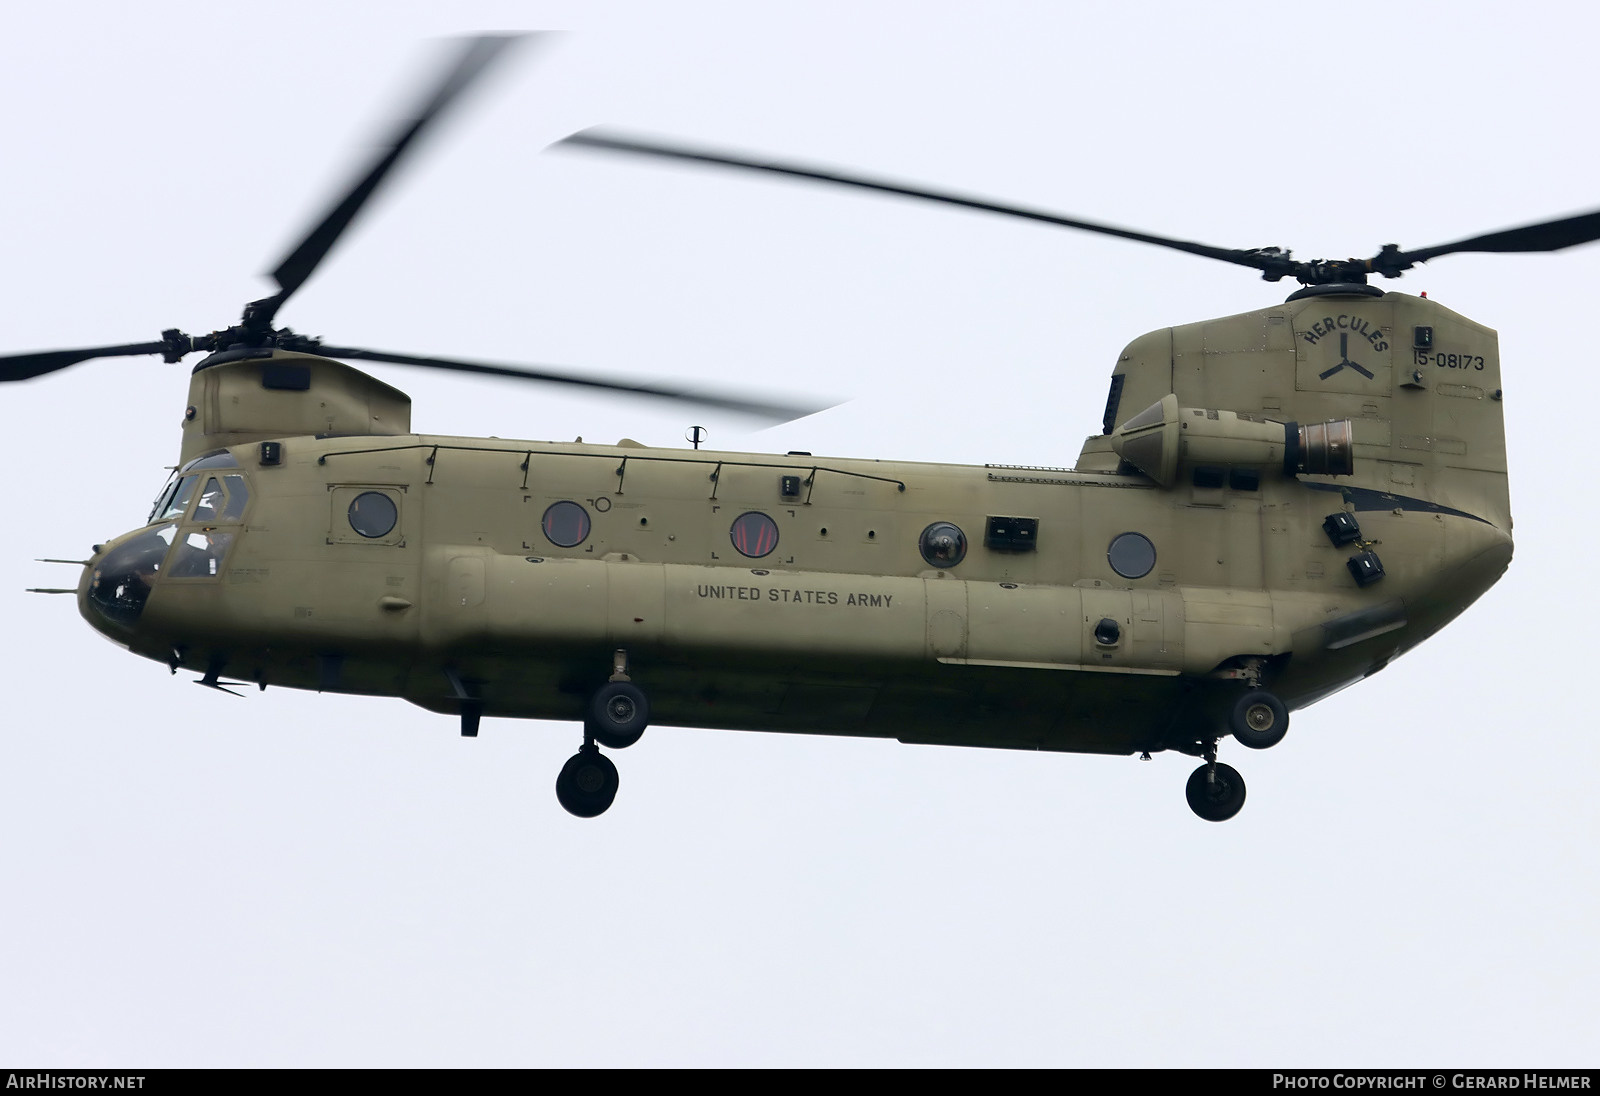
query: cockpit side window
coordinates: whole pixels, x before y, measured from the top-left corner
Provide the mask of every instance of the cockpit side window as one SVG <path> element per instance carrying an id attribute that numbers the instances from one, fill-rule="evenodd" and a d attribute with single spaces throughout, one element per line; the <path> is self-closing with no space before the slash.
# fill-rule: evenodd
<path id="1" fill-rule="evenodd" d="M 205 523 L 215 522 L 223 506 L 223 494 L 221 485 L 216 477 L 209 477 L 196 503 L 192 520 Z"/>
<path id="2" fill-rule="evenodd" d="M 250 495 L 243 475 L 226 475 L 224 479 L 227 492 L 227 502 L 222 514 L 222 520 L 226 522 L 235 522 L 241 519 Z"/>
<path id="3" fill-rule="evenodd" d="M 171 579 L 215 577 L 219 572 L 223 558 L 231 544 L 234 533 L 209 532 L 191 532 L 182 537 L 174 550 L 166 573 Z"/>

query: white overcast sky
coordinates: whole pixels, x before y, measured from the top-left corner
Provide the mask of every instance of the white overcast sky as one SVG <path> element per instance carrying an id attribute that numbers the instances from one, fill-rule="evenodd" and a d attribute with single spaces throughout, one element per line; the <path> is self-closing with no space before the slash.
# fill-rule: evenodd
<path id="1" fill-rule="evenodd" d="M 623 753 L 617 805 L 593 822 L 566 816 L 551 788 L 577 727 L 488 719 L 478 741 L 405 702 L 271 691 L 235 700 L 112 647 L 80 621 L 70 600 L 22 593 L 76 577 L 46 563 L 137 525 L 176 454 L 188 369 L 142 359 L 103 361 L 0 391 L 7 713 L 0 721 L 0 1063 L 23 1065 L 1594 1065 L 1600 1027 L 1595 693 L 1596 246 L 1550 257 L 1445 257 L 1402 282 L 1501 332 L 1518 551 L 1507 577 L 1455 625 L 1372 680 L 1298 714 L 1284 744 L 1263 754 L 1223 745 L 1249 782 L 1249 803 L 1231 824 L 1200 823 L 1182 799 L 1192 759 L 1081 757 L 658 728 Z M 14 350 L 136 341 L 227 325 L 435 60 L 430 38 L 480 30 L 563 28 L 570 33 L 509 65 L 437 136 L 280 317 L 298 330 L 382 349 L 561 364 L 850 399 L 832 412 L 764 434 L 716 417 L 389 368 L 373 371 L 413 396 L 415 427 L 430 432 L 676 444 L 697 420 L 720 446 L 983 463 L 1069 464 L 1101 415 L 1107 376 L 1122 346 L 1146 330 L 1272 305 L 1292 287 L 1180 254 L 919 204 L 541 149 L 563 134 L 600 122 L 845 165 L 1213 243 L 1335 257 L 1428 244 L 1600 205 L 1594 130 L 1596 12 L 1586 5 L 519 4 L 7 4 L 0 16 L 0 348 Z"/>

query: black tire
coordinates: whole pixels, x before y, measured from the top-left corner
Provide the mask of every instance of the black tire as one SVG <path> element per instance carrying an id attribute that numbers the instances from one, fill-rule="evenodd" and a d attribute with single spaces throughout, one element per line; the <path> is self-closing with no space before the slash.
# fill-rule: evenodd
<path id="1" fill-rule="evenodd" d="M 608 682 L 596 691 L 591 701 L 586 729 L 601 744 L 610 748 L 624 748 L 636 742 L 649 725 L 650 711 L 648 700 L 642 690 L 628 682 Z"/>
<path id="2" fill-rule="evenodd" d="M 1265 749 L 1275 745 L 1285 737 L 1289 724 L 1289 714 L 1283 702 L 1269 691 L 1257 689 L 1247 692 L 1236 701 L 1229 718 L 1229 727 L 1236 741 L 1247 748 Z"/>
<path id="3" fill-rule="evenodd" d="M 1244 781 L 1238 771 L 1223 763 L 1215 763 L 1215 781 L 1208 780 L 1208 765 L 1202 765 L 1193 772 L 1187 783 L 1186 794 L 1189 805 L 1196 815 L 1205 820 L 1216 822 L 1226 821 L 1236 815 L 1244 804 L 1246 793 Z"/>
<path id="4" fill-rule="evenodd" d="M 592 720 L 585 720 L 584 726 L 585 734 L 600 745 L 609 749 L 624 749 L 638 742 L 643 733 L 643 728 L 628 735 L 619 735 L 595 724 Z"/>
<path id="5" fill-rule="evenodd" d="M 562 807 L 575 816 L 585 818 L 597 816 L 611 807 L 621 781 L 615 765 L 594 747 L 583 748 L 565 763 L 556 780 L 556 795 Z"/>

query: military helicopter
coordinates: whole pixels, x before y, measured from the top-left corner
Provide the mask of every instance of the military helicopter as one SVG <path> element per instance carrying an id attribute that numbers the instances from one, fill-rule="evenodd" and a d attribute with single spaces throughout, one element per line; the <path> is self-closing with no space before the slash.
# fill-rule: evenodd
<path id="1" fill-rule="evenodd" d="M 177 466 L 141 527 L 95 547 L 72 593 L 89 624 L 128 649 L 221 690 L 255 684 L 404 698 L 454 719 L 469 738 L 486 715 L 582 721 L 582 744 L 555 780 L 559 803 L 583 818 L 607 811 L 620 785 L 610 751 L 633 745 L 651 724 L 887 737 L 907 742 L 1137 755 L 1173 750 L 1201 758 L 1185 792 L 1199 818 L 1222 822 L 1243 807 L 1244 779 L 1216 756 L 1222 739 L 1260 750 L 1283 740 L 1293 712 L 1373 673 L 1447 624 L 1505 572 L 1512 548 L 1496 333 L 1433 302 L 1366 284 L 1451 252 L 1547 252 L 1600 238 L 1599 212 L 1406 252 L 1391 244 L 1369 260 L 1302 262 L 1284 250 L 1219 248 L 859 175 L 589 130 L 566 141 L 573 146 L 772 173 L 972 208 L 1180 250 L 1303 283 L 1282 305 L 1152 332 L 1131 342 L 1114 367 L 1102 423 L 1070 468 L 943 464 L 438 436 L 412 432 L 408 397 L 338 359 L 441 368 L 650 396 L 783 419 L 817 410 L 805 404 L 503 365 L 327 345 L 274 322 L 416 140 L 505 51 L 512 38 L 475 38 L 381 155 L 272 272 L 279 292 L 247 305 L 237 325 L 195 337 L 171 328 L 152 342 L 0 356 L 0 380 L 28 380 L 98 357 L 207 354 L 192 371 Z"/>

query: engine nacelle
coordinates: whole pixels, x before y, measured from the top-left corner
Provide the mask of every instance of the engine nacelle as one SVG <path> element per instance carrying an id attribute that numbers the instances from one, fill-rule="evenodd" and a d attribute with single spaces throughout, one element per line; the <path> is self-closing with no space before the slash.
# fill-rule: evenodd
<path id="1" fill-rule="evenodd" d="M 1353 425 L 1349 419 L 1308 425 L 1246 419 L 1233 412 L 1179 407 L 1176 395 L 1171 394 L 1128 420 L 1111 436 L 1112 449 L 1122 458 L 1166 488 L 1176 483 L 1180 466 L 1254 467 L 1281 467 L 1283 474 L 1349 475 L 1353 473 Z"/>

